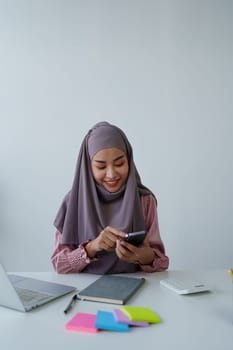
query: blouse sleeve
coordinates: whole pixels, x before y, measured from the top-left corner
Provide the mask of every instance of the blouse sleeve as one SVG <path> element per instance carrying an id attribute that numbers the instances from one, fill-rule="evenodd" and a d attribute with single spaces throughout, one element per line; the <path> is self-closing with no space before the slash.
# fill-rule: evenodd
<path id="1" fill-rule="evenodd" d="M 157 206 L 155 198 L 151 194 L 146 196 L 142 196 L 141 200 L 143 211 L 143 213 L 146 225 L 147 233 L 146 240 L 154 252 L 154 258 L 153 262 L 149 265 L 140 265 L 140 270 L 147 272 L 154 272 L 163 271 L 167 269 L 169 265 L 169 258 L 165 254 L 165 248 L 160 236 L 157 211 Z"/>
<path id="2" fill-rule="evenodd" d="M 51 261 L 55 271 L 58 273 L 78 273 L 82 271 L 92 260 L 87 255 L 86 251 L 84 247 L 87 242 L 80 244 L 77 248 L 72 250 L 68 246 L 61 243 L 61 233 L 57 230 L 55 234 L 55 248 L 53 253 L 51 257 Z"/>

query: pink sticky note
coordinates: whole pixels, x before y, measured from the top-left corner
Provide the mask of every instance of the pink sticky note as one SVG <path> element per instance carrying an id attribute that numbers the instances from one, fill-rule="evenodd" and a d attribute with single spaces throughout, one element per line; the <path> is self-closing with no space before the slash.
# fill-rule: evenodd
<path id="1" fill-rule="evenodd" d="M 130 326 L 138 326 L 145 327 L 149 325 L 147 322 L 132 321 L 119 309 L 115 309 L 113 310 L 113 314 L 114 316 L 116 321 L 120 323 L 124 323 L 129 325 Z"/>
<path id="2" fill-rule="evenodd" d="M 94 333 L 98 332 L 98 330 L 95 326 L 96 315 L 95 314 L 83 313 L 79 312 L 65 324 L 65 329 L 68 330 L 78 331 L 85 332 L 89 332 Z"/>

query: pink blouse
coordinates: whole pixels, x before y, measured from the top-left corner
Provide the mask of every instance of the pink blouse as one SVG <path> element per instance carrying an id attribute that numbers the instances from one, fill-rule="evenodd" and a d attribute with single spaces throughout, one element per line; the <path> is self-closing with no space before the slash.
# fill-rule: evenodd
<path id="1" fill-rule="evenodd" d="M 153 195 L 141 196 L 141 201 L 147 232 L 146 239 L 149 243 L 154 252 L 154 258 L 153 262 L 149 265 L 139 265 L 140 271 L 150 272 L 163 271 L 167 269 L 169 264 L 169 258 L 165 255 L 165 251 L 163 243 L 160 236 L 156 203 Z M 67 246 L 61 243 L 61 233 L 57 230 L 55 233 L 55 249 L 51 257 L 51 261 L 56 272 L 59 273 L 79 273 L 92 261 L 97 258 L 89 258 L 85 249 L 85 244 L 88 242 L 84 242 L 77 247 L 76 249 L 72 250 Z"/>

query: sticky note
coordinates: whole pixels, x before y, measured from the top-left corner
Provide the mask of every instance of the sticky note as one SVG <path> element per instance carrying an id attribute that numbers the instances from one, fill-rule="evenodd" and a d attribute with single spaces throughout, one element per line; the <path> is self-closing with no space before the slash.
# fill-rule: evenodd
<path id="1" fill-rule="evenodd" d="M 128 326 L 133 326 L 144 327 L 149 326 L 149 323 L 147 322 L 134 321 L 130 320 L 128 316 L 125 314 L 119 309 L 115 309 L 113 310 L 113 314 L 114 316 L 116 321 L 120 323 L 124 323 L 130 325 Z"/>
<path id="2" fill-rule="evenodd" d="M 95 314 L 83 313 L 79 312 L 65 324 L 65 329 L 68 330 L 78 331 L 95 333 L 99 331 L 98 330 L 95 326 L 96 315 Z"/>
<path id="3" fill-rule="evenodd" d="M 95 324 L 95 327 L 99 329 L 105 330 L 109 330 L 123 332 L 127 332 L 129 327 L 128 326 L 127 324 L 118 323 L 115 319 L 113 313 L 108 311 L 102 311 L 101 310 L 97 311 L 97 312 Z"/>
<path id="4" fill-rule="evenodd" d="M 161 322 L 160 317 L 149 308 L 148 307 L 134 306 L 123 306 L 119 308 L 125 315 L 129 317 L 130 320 L 135 321 L 139 321 L 151 323 L 159 323 Z"/>

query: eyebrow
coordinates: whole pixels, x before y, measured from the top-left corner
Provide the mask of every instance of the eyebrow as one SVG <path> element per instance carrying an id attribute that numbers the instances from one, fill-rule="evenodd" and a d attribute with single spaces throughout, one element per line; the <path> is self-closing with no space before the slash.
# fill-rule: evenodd
<path id="1" fill-rule="evenodd" d="M 119 156 L 112 160 L 114 161 L 114 162 L 119 160 L 125 157 L 125 155 L 121 155 Z M 106 163 L 106 161 L 99 160 L 95 160 L 94 158 L 94 162 L 101 163 Z"/>

